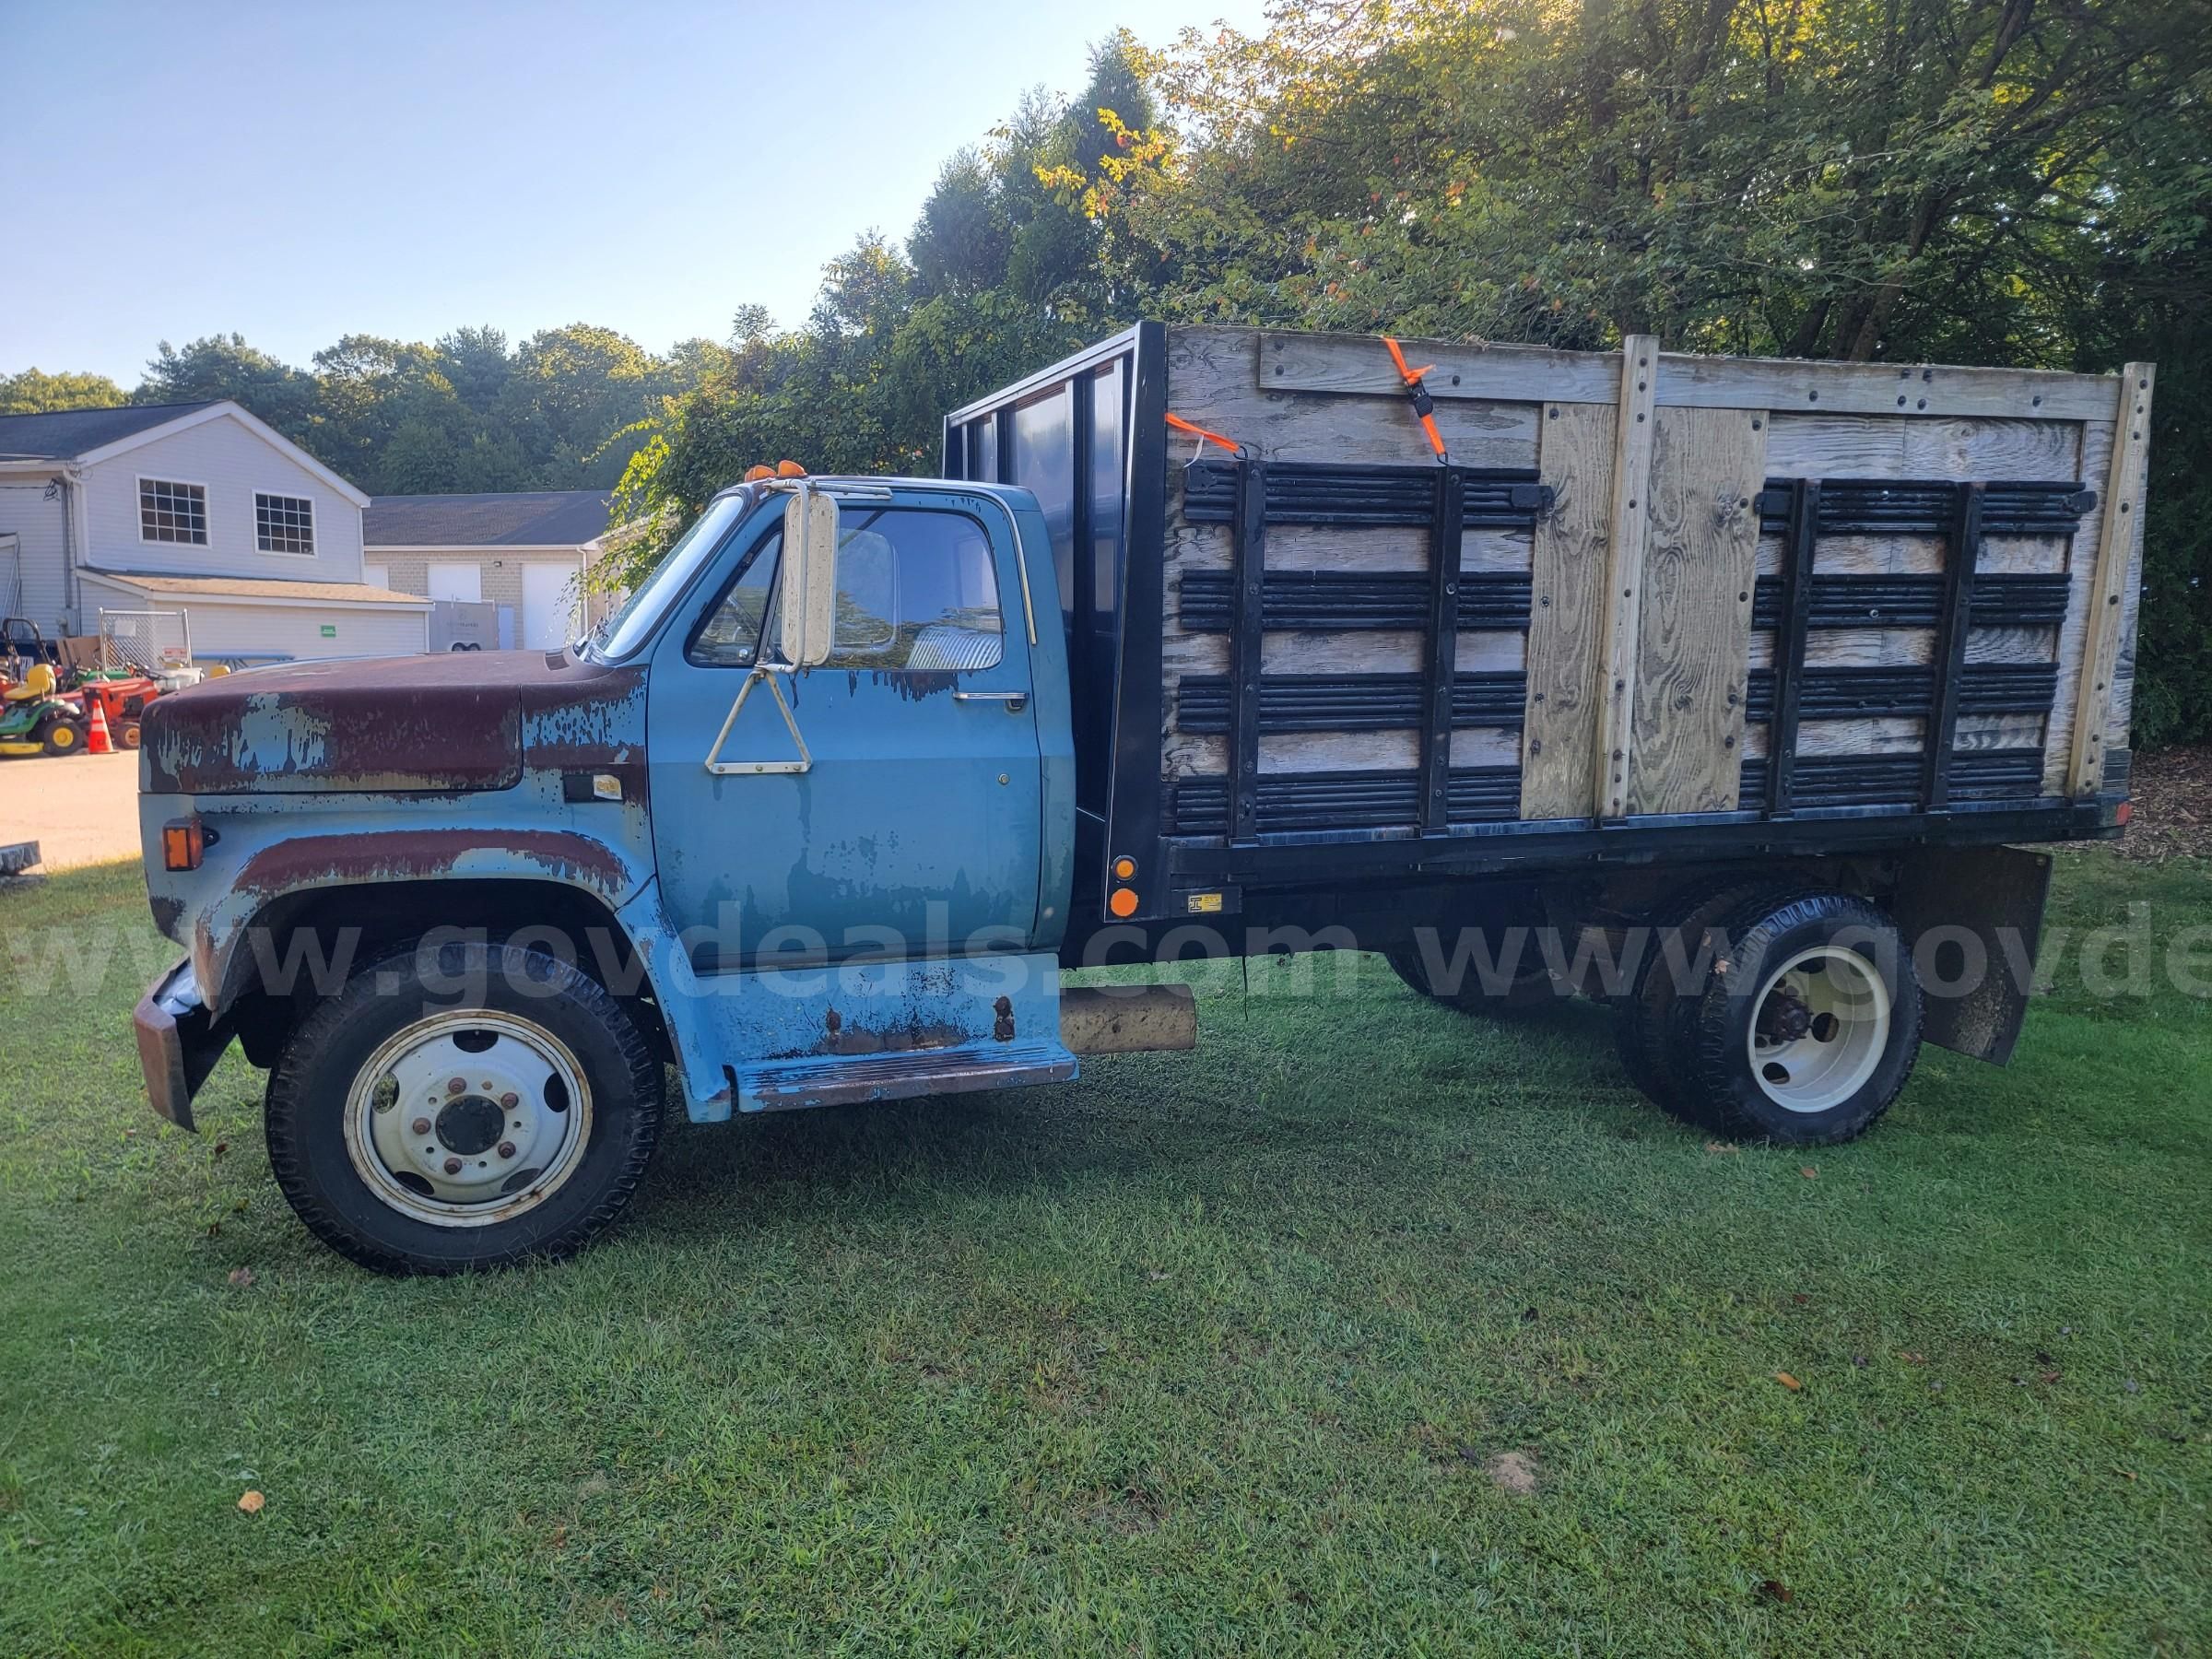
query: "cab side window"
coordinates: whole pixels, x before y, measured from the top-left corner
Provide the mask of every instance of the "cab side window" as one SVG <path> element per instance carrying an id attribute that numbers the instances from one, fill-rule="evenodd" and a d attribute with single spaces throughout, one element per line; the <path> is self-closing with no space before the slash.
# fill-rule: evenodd
<path id="1" fill-rule="evenodd" d="M 987 533 L 979 522 L 962 512 L 846 506 L 841 528 L 835 624 L 828 666 L 880 671 L 962 671 L 993 667 L 1003 655 L 1003 634 L 995 571 Z M 746 667 L 776 657 L 776 574 L 782 538 L 778 530 L 757 546 L 690 643 L 688 658 L 700 665 Z"/>
<path id="2" fill-rule="evenodd" d="M 1004 642 L 996 579 L 988 535 L 979 522 L 959 512 L 866 508 L 845 509 L 839 558 L 837 613 L 829 665 L 858 669 L 956 671 L 986 668 L 1000 662 Z"/>

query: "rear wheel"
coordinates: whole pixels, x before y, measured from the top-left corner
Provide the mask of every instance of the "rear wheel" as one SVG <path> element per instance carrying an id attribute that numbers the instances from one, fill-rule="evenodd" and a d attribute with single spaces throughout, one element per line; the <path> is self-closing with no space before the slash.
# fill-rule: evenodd
<path id="1" fill-rule="evenodd" d="M 661 1065 L 623 1008 L 594 980 L 547 954 L 507 947 L 459 945 L 389 958 L 358 975 L 292 1032 L 271 1076 L 265 1106 L 271 1164 L 295 1212 L 325 1242 L 360 1265 L 386 1274 L 451 1273 L 574 1253 L 609 1225 L 634 1192 L 657 1139 L 663 1109 Z"/>
<path id="2" fill-rule="evenodd" d="M 1650 935 L 1626 990 L 1614 1006 L 1617 1048 L 1625 1070 L 1641 1093 L 1675 1115 L 1700 1122 L 1700 1097 L 1684 1077 L 1681 993 L 1702 990 L 1716 947 L 1709 930 L 1759 893 L 1773 891 L 1771 883 L 1717 877 L 1688 887 L 1656 908 L 1650 923 Z"/>
<path id="3" fill-rule="evenodd" d="M 1794 1145 L 1830 1144 L 1854 1138 L 1872 1126 L 1900 1092 L 1917 1059 L 1922 1018 L 1921 992 L 1901 934 L 1884 911 L 1864 899 L 1838 892 L 1800 892 L 1783 899 L 1753 898 L 1726 919 L 1725 971 L 1714 971 L 1692 1002 L 1686 999 L 1680 1045 L 1684 1095 L 1697 1120 L 1732 1134 Z"/>

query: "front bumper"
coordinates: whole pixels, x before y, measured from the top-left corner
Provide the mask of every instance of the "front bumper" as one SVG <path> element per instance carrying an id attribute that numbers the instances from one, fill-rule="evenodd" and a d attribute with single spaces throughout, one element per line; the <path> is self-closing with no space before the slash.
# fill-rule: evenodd
<path id="1" fill-rule="evenodd" d="M 212 1015 L 202 1001 L 189 959 L 182 959 L 154 982 L 134 1010 L 133 1024 L 150 1105 L 156 1113 L 188 1132 L 195 1129 L 191 1100 L 232 1039 L 231 1024 Z"/>

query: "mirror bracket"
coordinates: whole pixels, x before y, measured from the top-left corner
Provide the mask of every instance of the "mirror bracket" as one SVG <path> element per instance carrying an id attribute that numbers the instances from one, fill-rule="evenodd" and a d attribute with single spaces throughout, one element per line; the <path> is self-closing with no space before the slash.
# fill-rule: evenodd
<path id="1" fill-rule="evenodd" d="M 706 771 L 714 775 L 802 774 L 811 770 L 811 755 L 775 676 L 789 671 L 777 665 L 758 665 L 748 672 L 704 762 Z M 719 756 L 739 713 L 754 686 L 765 682 L 797 750 L 797 759 L 783 760 L 723 761 Z"/>

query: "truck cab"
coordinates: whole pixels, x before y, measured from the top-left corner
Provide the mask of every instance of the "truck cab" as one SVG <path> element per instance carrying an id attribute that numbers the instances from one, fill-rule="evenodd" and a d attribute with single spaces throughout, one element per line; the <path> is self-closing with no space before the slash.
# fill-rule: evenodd
<path id="1" fill-rule="evenodd" d="M 324 1238 L 371 1266 L 430 1270 L 563 1250 L 600 1226 L 641 1167 L 660 1119 L 664 1059 L 692 1119 L 1072 1078 L 1078 1063 L 1063 1039 L 1056 954 L 1068 931 L 1075 788 L 1065 648 L 1052 601 L 1034 593 L 1046 531 L 1026 490 L 967 484 L 803 477 L 724 490 L 616 614 L 568 650 L 279 667 L 232 675 L 158 704 L 143 761 L 142 826 L 154 914 L 189 954 L 142 1002 L 136 1022 L 155 1110 L 190 1128 L 193 1093 L 233 1035 L 269 1067 L 272 1149 L 288 1191 Z"/>

